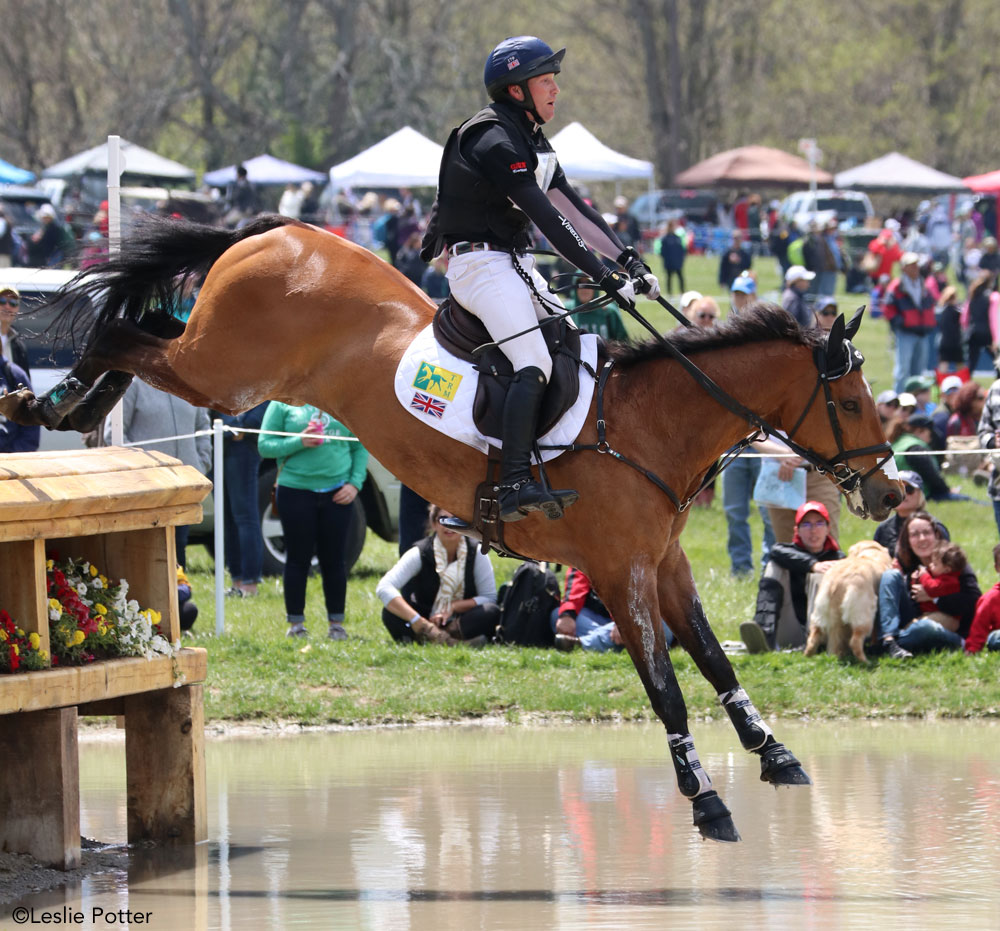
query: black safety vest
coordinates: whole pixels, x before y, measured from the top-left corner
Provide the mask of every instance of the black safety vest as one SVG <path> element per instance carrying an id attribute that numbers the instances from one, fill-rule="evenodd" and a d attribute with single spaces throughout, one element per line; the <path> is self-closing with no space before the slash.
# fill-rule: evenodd
<path id="1" fill-rule="evenodd" d="M 425 617 L 429 615 L 440 586 L 440 580 L 436 571 L 433 547 L 433 537 L 424 537 L 416 545 L 421 557 L 421 570 L 401 588 L 400 593 L 406 601 Z M 460 542 L 460 546 L 466 546 L 466 563 L 462 598 L 471 598 L 478 594 L 475 584 L 476 545 L 466 537 Z"/>
<path id="2" fill-rule="evenodd" d="M 463 138 L 470 129 L 489 123 L 500 123 L 533 174 L 538 164 L 538 151 L 553 151 L 540 129 L 532 134 L 527 120 L 522 112 L 495 103 L 480 111 L 452 132 L 445 146 L 440 170 L 437 199 L 424 241 L 425 250 L 436 248 L 433 254 L 437 255 L 442 247 L 465 241 L 487 241 L 506 247 L 522 247 L 527 244 L 526 231 L 530 222 L 527 216 L 511 202 L 507 196 L 462 155 L 461 146 Z"/>

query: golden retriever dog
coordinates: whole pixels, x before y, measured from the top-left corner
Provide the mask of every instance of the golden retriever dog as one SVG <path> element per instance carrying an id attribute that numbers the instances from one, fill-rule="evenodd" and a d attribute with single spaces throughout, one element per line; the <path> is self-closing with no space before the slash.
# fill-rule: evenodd
<path id="1" fill-rule="evenodd" d="M 851 546 L 845 559 L 832 563 L 820 580 L 809 615 L 810 630 L 804 653 L 812 656 L 825 641 L 828 653 L 845 656 L 847 645 L 859 661 L 867 663 L 862 643 L 872 630 L 876 616 L 879 584 L 882 574 L 892 567 L 892 559 L 887 549 L 873 540 L 864 540 Z"/>

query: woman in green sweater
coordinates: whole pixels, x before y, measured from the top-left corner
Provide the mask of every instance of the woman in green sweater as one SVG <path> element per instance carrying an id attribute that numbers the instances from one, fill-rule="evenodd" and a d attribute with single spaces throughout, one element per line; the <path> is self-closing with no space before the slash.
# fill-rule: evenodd
<path id="1" fill-rule="evenodd" d="M 347 583 L 344 554 L 354 499 L 362 486 L 366 475 L 368 454 L 347 428 L 326 413 L 310 405 L 297 407 L 271 401 L 264 415 L 259 442 L 260 456 L 278 459 L 277 503 L 285 544 L 284 594 L 289 636 L 307 636 L 304 621 L 306 584 L 313 555 L 318 555 L 331 640 L 342 640 L 348 638 L 343 626 Z M 269 432 L 299 434 L 294 436 L 275 435 Z"/>

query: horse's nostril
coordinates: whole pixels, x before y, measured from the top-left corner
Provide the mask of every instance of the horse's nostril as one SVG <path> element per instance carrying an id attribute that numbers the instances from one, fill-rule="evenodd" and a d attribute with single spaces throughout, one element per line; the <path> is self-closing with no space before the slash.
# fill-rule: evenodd
<path id="1" fill-rule="evenodd" d="M 887 508 L 891 509 L 896 507 L 900 504 L 902 500 L 901 496 L 894 492 L 888 492 L 883 499 L 883 505 Z"/>

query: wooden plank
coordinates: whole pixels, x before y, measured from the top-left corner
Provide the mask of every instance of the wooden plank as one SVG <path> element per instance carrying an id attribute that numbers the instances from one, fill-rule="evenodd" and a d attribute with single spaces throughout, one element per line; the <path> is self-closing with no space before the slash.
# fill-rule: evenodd
<path id="1" fill-rule="evenodd" d="M 149 527 L 186 525 L 200 523 L 203 513 L 200 503 L 167 506 L 154 509 L 142 509 L 113 513 L 6 523 L 0 517 L 0 542 L 11 540 L 78 537 L 90 534 L 117 532 Z"/>
<path id="2" fill-rule="evenodd" d="M 0 850 L 29 854 L 43 863 L 65 870 L 78 868 L 81 861 L 77 717 L 75 707 L 0 717 L 0 822 Z"/>
<path id="3" fill-rule="evenodd" d="M 37 478 L 0 482 L 0 521 L 9 522 L 107 513 L 130 509 L 151 509 L 169 505 L 198 503 L 211 491 L 212 483 L 193 467 L 177 466 L 92 474 Z"/>
<path id="4" fill-rule="evenodd" d="M 51 653 L 47 607 L 44 544 L 41 539 L 0 543 L 0 604 L 17 624 L 27 632 L 37 632 L 40 640 L 40 648 Z"/>
<path id="5" fill-rule="evenodd" d="M 133 843 L 149 840 L 182 844 L 194 844 L 207 838 L 207 809 L 204 743 L 203 685 L 191 685 L 130 696 L 125 698 L 128 842 Z"/>
<path id="6" fill-rule="evenodd" d="M 152 690 L 159 690 L 174 687 L 174 667 L 169 657 L 157 657 L 152 659 L 130 658 L 103 661 L 80 667 L 72 667 L 0 676 L 0 715 L 23 711 L 33 711 L 77 705 Z M 182 648 L 175 657 L 178 671 L 184 675 L 186 684 L 204 682 L 207 675 L 207 654 L 203 648 Z"/>
<path id="7" fill-rule="evenodd" d="M 179 465 L 179 460 L 157 451 L 143 447 L 98 447 L 100 448 L 43 452 L 4 454 L 0 459 L 0 482 L 25 478 L 121 471 L 132 469 Z"/>
<path id="8" fill-rule="evenodd" d="M 116 717 L 124 715 L 124 698 L 116 698 L 103 701 L 91 702 L 85 703 L 77 706 L 77 713 L 79 717 L 98 716 L 114 716 Z"/>

